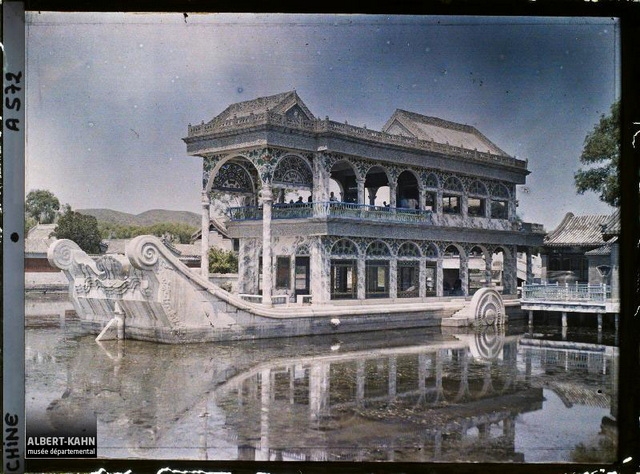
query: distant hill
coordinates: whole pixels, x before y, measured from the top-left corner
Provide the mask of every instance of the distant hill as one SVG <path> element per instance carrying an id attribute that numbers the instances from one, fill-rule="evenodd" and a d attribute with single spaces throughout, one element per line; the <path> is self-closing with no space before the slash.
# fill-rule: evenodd
<path id="1" fill-rule="evenodd" d="M 99 221 L 122 225 L 150 226 L 154 224 L 167 222 L 176 223 L 184 223 L 199 228 L 201 224 L 201 215 L 187 211 L 177 211 L 157 209 L 151 210 L 135 215 L 128 213 L 106 209 L 77 209 L 76 211 L 82 214 L 94 216 Z"/>

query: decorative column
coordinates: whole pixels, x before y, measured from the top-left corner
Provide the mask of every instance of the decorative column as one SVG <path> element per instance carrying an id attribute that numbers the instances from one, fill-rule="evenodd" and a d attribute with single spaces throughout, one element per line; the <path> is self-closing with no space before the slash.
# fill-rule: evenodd
<path id="1" fill-rule="evenodd" d="M 466 219 L 468 216 L 468 194 L 464 193 L 460 195 L 461 216 Z"/>
<path id="2" fill-rule="evenodd" d="M 366 264 L 364 255 L 359 255 L 357 258 L 357 300 L 364 300 L 366 297 Z"/>
<path id="3" fill-rule="evenodd" d="M 369 205 L 374 206 L 375 204 L 375 200 L 377 196 L 377 192 L 379 188 L 375 187 L 369 187 L 371 188 L 367 188 L 369 201 Z"/>
<path id="4" fill-rule="evenodd" d="M 420 185 L 419 186 L 419 203 L 418 207 L 421 211 L 425 210 L 425 202 L 426 198 L 425 194 L 425 190 L 424 186 Z"/>
<path id="5" fill-rule="evenodd" d="M 508 220 L 513 223 L 516 219 L 517 207 L 515 196 L 515 189 L 511 189 L 513 190 L 510 190 L 511 197 L 508 202 Z"/>
<path id="6" fill-rule="evenodd" d="M 390 208 L 396 208 L 397 204 L 396 196 L 397 192 L 397 183 L 394 181 L 389 183 L 390 193 Z"/>
<path id="7" fill-rule="evenodd" d="M 510 255 L 508 259 L 508 265 L 505 265 L 508 269 L 508 276 L 507 281 L 508 285 L 504 285 L 507 287 L 504 294 L 512 295 L 517 293 L 517 247 L 512 245 L 509 249 Z M 506 255 L 505 256 L 505 260 L 507 260 Z M 503 265 L 503 272 L 505 266 Z"/>
<path id="8" fill-rule="evenodd" d="M 322 304 L 328 302 L 331 296 L 330 292 L 331 272 L 330 256 L 324 250 L 323 244 L 321 236 L 314 236 L 310 238 L 310 291 L 312 298 L 312 304 Z"/>
<path id="9" fill-rule="evenodd" d="M 397 299 L 397 258 L 393 257 L 389 262 L 389 297 L 393 299 Z"/>
<path id="10" fill-rule="evenodd" d="M 262 188 L 263 220 L 263 261 L 262 290 L 263 294 L 262 303 L 266 305 L 272 305 L 272 289 L 273 285 L 272 264 L 271 226 L 272 207 L 273 199 L 272 189 L 270 185 L 263 184 Z"/>
<path id="11" fill-rule="evenodd" d="M 492 255 L 489 255 L 489 257 L 485 259 L 485 287 L 492 287 L 492 264 L 493 262 Z"/>
<path id="12" fill-rule="evenodd" d="M 460 260 L 459 277 L 461 280 L 461 286 L 464 297 L 469 295 L 469 280 L 468 273 L 469 275 L 468 268 L 469 260 L 468 255 L 464 252 L 460 252 Z"/>
<path id="13" fill-rule="evenodd" d="M 443 259 L 442 252 L 440 252 L 437 258 L 436 269 L 436 297 L 443 297 Z"/>
<path id="14" fill-rule="evenodd" d="M 526 251 L 526 283 L 529 284 L 533 284 L 534 278 L 533 267 L 532 248 L 527 248 Z"/>
<path id="15" fill-rule="evenodd" d="M 357 204 L 365 204 L 365 179 L 361 177 L 356 178 L 357 186 L 357 193 L 358 195 L 357 200 L 358 200 Z"/>
<path id="16" fill-rule="evenodd" d="M 209 276 L 209 261 L 208 257 L 209 247 L 209 235 L 210 213 L 210 199 L 207 192 L 203 191 L 201 196 L 202 214 L 202 235 L 201 266 L 201 272 L 203 277 L 208 280 Z"/>
<path id="17" fill-rule="evenodd" d="M 329 199 L 329 174 L 324 165 L 324 157 L 323 153 L 317 153 L 314 158 L 313 163 L 313 191 L 312 189 L 313 202 L 327 202 Z"/>

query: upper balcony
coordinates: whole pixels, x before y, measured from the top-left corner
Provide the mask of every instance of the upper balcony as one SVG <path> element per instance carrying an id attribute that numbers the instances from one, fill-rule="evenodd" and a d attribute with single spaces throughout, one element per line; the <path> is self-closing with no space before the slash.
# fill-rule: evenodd
<path id="1" fill-rule="evenodd" d="M 273 204 L 271 218 L 275 220 L 325 219 L 337 219 L 363 222 L 392 223 L 424 225 L 431 227 L 445 227 L 479 229 L 516 232 L 530 234 L 544 235 L 545 231 L 542 225 L 533 223 L 513 222 L 507 219 L 494 219 L 483 217 L 475 217 L 435 213 L 430 210 L 422 210 L 330 201 L 326 202 L 285 203 Z M 261 221 L 263 217 L 263 206 L 244 206 L 242 207 L 231 207 L 226 211 L 230 221 Z"/>
<path id="2" fill-rule="evenodd" d="M 340 202 L 306 202 L 308 203 L 276 204 L 272 205 L 272 219 L 279 219 L 338 218 L 362 220 L 371 220 L 391 222 L 434 224 L 432 211 L 399 208 Z M 256 206 L 247 206 L 243 207 L 230 207 L 227 212 L 231 221 L 256 220 L 261 220 L 263 216 L 263 208 Z"/>

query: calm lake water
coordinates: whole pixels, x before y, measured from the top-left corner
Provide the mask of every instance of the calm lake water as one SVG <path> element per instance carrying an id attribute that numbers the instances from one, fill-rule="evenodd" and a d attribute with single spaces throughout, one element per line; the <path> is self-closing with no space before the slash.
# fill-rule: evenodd
<path id="1" fill-rule="evenodd" d="M 62 327 L 39 327 L 26 329 L 26 401 L 28 426 L 61 428 L 72 419 L 97 414 L 98 457 L 160 459 L 445 462 L 548 462 L 614 460 L 618 354 L 613 334 L 606 330 L 598 336 L 596 329 L 571 329 L 563 335 L 559 326 L 508 326 L 506 333 L 465 331 L 456 333 L 427 329 L 260 341 L 174 346 L 132 341 L 95 343 L 94 337 L 83 333 L 77 323 L 67 321 Z"/>

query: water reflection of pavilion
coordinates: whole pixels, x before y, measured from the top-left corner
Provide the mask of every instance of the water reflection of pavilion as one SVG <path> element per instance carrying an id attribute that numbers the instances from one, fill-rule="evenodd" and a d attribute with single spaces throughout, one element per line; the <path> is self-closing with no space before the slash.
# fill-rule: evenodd
<path id="1" fill-rule="evenodd" d="M 514 451 L 515 419 L 520 413 L 541 409 L 542 389 L 529 387 L 517 382 L 517 338 L 475 334 L 444 342 L 389 349 L 330 354 L 322 357 L 294 358 L 264 363 L 234 377 L 217 389 L 217 399 L 226 399 L 225 406 L 232 425 L 240 416 L 238 438 L 245 441 L 238 452 L 242 460 L 334 460 L 455 461 L 466 460 L 523 461 L 523 455 Z M 302 444 L 299 430 L 292 427 L 306 427 Z"/>
<path id="2" fill-rule="evenodd" d="M 517 451 L 515 441 L 517 416 L 542 409 L 544 388 L 551 388 L 573 404 L 595 386 L 579 382 L 594 377 L 604 393 L 597 403 L 609 403 L 615 418 L 615 350 L 596 345 L 575 345 L 576 355 L 563 360 L 559 355 L 571 347 L 545 347 L 534 340 L 487 331 L 447 335 L 434 332 L 419 334 L 407 331 L 365 334 L 340 341 L 327 337 L 287 339 L 286 343 L 270 341 L 213 345 L 161 346 L 130 341 L 96 344 L 84 339 L 68 341 L 56 357 L 56 349 L 31 347 L 27 364 L 28 380 L 27 390 L 34 394 L 50 391 L 50 386 L 38 388 L 37 372 L 62 374 L 56 385 L 65 392 L 51 403 L 43 416 L 56 423 L 73 416 L 79 407 L 98 414 L 99 456 L 236 460 L 382 460 L 412 462 L 453 461 L 524 461 L 525 453 Z M 562 384 L 553 375 L 553 367 L 563 367 Z"/>

